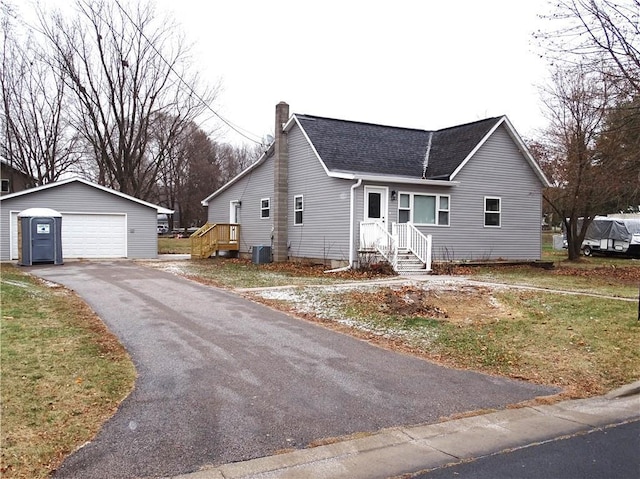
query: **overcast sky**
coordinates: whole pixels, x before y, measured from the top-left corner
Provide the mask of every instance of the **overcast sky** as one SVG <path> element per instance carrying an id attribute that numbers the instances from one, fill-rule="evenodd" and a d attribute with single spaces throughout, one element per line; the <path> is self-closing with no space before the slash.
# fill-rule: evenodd
<path id="1" fill-rule="evenodd" d="M 545 24 L 537 17 L 548 10 L 548 0 L 466 0 L 432 1 L 326 0 L 319 2 L 268 0 L 205 1 L 201 0 L 159 0 L 158 8 L 172 11 L 193 43 L 201 74 L 211 82 L 220 81 L 223 87 L 214 108 L 228 120 L 259 137 L 274 132 L 274 107 L 280 100 L 289 103 L 291 112 L 407 127 L 437 129 L 505 113 L 523 137 L 532 136 L 544 123 L 537 88 L 547 77 L 546 62 L 537 55 L 532 33 Z M 233 142 L 243 139 L 229 131 L 225 136 Z"/>
<path id="2" fill-rule="evenodd" d="M 545 124 L 537 87 L 547 80 L 546 61 L 539 57 L 532 33 L 546 24 L 537 16 L 548 11 L 548 0 L 385 0 L 327 0 L 310 2 L 301 0 L 156 0 L 159 17 L 167 12 L 183 27 L 188 41 L 193 43 L 194 65 L 207 82 L 222 85 L 213 110 L 257 139 L 273 133 L 275 105 L 281 100 L 289 103 L 291 112 L 413 128 L 438 129 L 505 113 L 523 137 L 532 137 Z M 219 139 L 238 144 L 248 140 L 226 127 L 219 131 Z M 46 4 L 60 4 L 61 0 L 41 0 Z"/>

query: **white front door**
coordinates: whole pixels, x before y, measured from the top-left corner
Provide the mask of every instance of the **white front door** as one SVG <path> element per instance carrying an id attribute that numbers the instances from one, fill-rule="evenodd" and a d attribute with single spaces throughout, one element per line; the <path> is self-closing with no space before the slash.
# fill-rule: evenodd
<path id="1" fill-rule="evenodd" d="M 370 186 L 365 186 L 364 209 L 363 221 L 360 227 L 360 248 L 364 250 L 376 249 L 380 244 L 384 243 L 387 230 L 388 202 L 388 190 L 386 187 Z"/>
<path id="2" fill-rule="evenodd" d="M 388 194 L 388 187 L 370 186 L 365 186 L 364 221 L 381 223 L 386 231 L 388 211 L 388 202 L 387 198 Z"/>

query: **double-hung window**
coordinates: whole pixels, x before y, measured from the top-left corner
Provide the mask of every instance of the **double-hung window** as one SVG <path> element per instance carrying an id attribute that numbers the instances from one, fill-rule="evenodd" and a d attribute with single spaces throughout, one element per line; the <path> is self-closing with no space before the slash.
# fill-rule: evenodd
<path id="1" fill-rule="evenodd" d="M 266 219 L 270 217 L 270 198 L 264 198 L 260 200 L 260 215 L 261 219 Z"/>
<path id="2" fill-rule="evenodd" d="M 303 201 L 303 195 L 295 195 L 294 198 L 294 225 L 303 225 L 303 212 L 304 208 Z"/>
<path id="3" fill-rule="evenodd" d="M 411 193 L 399 193 L 398 223 L 406 223 L 411 222 L 415 224 L 449 226 L 450 199 L 448 195 L 427 195 Z"/>
<path id="4" fill-rule="evenodd" d="M 501 227 L 501 198 L 497 197 L 484 197 L 484 227 Z"/>

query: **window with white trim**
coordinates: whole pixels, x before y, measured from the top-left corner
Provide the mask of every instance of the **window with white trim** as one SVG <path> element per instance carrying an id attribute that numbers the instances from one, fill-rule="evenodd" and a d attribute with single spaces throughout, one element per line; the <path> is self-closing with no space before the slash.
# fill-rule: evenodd
<path id="1" fill-rule="evenodd" d="M 484 227 L 501 227 L 501 197 L 484 197 Z"/>
<path id="2" fill-rule="evenodd" d="M 264 198 L 260 200 L 260 218 L 263 219 L 268 219 L 270 216 L 270 198 Z"/>
<path id="3" fill-rule="evenodd" d="M 303 195 L 295 195 L 294 198 L 294 225 L 303 225 L 303 212 L 304 208 L 303 201 Z"/>
<path id="4" fill-rule="evenodd" d="M 405 223 L 411 222 L 415 224 L 449 226 L 450 199 L 449 195 L 428 195 L 409 193 L 400 193 L 398 205 L 398 223 Z"/>

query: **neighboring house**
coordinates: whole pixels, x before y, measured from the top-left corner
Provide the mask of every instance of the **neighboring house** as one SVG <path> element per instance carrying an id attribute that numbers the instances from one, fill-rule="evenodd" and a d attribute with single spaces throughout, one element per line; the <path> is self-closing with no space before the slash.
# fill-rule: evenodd
<path id="1" fill-rule="evenodd" d="M 27 174 L 12 165 L 4 159 L 0 157 L 0 196 L 22 191 L 29 188 L 35 184 L 35 181 Z"/>
<path id="2" fill-rule="evenodd" d="M 259 160 L 204 200 L 210 223 L 238 223 L 241 227 L 239 251 L 246 256 L 257 245 L 272 246 L 274 261 L 308 259 L 336 267 L 343 263 L 353 266 L 375 254 L 381 254 L 398 267 L 405 253 L 421 258 L 417 269 L 428 267 L 430 259 L 416 245 L 428 246 L 434 260 L 477 260 L 502 259 L 536 260 L 541 258 L 542 189 L 550 184 L 507 118 L 502 116 L 435 131 L 401 128 L 297 114 L 290 116 L 287 103 L 276 105 L 275 141 Z"/>
<path id="3" fill-rule="evenodd" d="M 18 213 L 31 208 L 50 208 L 62 215 L 62 251 L 63 259 L 80 258 L 156 258 L 158 253 L 157 246 L 157 214 L 172 214 L 171 210 L 149 203 L 80 178 L 72 178 L 0 197 L 0 260 L 4 261 L 18 259 Z"/>

